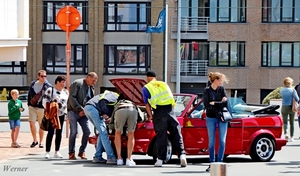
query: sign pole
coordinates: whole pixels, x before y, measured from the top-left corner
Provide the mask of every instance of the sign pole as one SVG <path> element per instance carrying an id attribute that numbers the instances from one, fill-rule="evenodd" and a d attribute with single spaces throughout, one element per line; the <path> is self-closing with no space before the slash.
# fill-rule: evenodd
<path id="1" fill-rule="evenodd" d="M 77 29 L 81 22 L 81 18 L 80 13 L 75 7 L 71 6 L 64 6 L 64 7 L 60 9 L 56 16 L 56 20 L 57 24 L 62 30 L 66 32 L 66 79 L 67 77 L 66 84 L 67 89 L 69 92 L 70 84 L 70 67 L 71 51 L 70 36 L 70 32 L 75 31 L 73 30 Z M 66 123 L 66 136 L 68 139 L 69 129 L 69 118 L 67 114 Z"/>
<path id="2" fill-rule="evenodd" d="M 66 15 L 67 13 L 66 32 L 66 78 L 67 76 L 66 86 L 69 93 L 70 83 L 70 59 L 71 55 L 70 38 L 70 33 L 69 29 L 70 25 L 69 21 L 70 15 L 69 6 L 67 6 Z M 69 117 L 67 117 L 66 120 L 66 138 L 68 138 L 69 134 Z"/>

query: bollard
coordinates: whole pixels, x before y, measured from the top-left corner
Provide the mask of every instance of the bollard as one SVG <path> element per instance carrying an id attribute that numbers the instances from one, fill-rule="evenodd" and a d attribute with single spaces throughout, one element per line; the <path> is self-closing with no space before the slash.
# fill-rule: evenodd
<path id="1" fill-rule="evenodd" d="M 214 163 L 210 163 L 210 176 L 226 176 L 226 163 L 220 162 L 216 162 Z"/>

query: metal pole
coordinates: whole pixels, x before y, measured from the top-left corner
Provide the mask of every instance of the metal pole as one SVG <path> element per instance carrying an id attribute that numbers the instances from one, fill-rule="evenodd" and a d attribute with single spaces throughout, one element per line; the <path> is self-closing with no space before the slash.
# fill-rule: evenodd
<path id="1" fill-rule="evenodd" d="M 181 59 L 180 52 L 181 36 L 181 0 L 178 0 L 177 3 L 177 18 L 178 16 L 177 23 L 178 23 L 177 28 L 177 53 L 176 70 L 176 93 L 180 93 L 180 73 Z"/>
<path id="2" fill-rule="evenodd" d="M 214 162 L 216 163 L 210 163 L 211 165 L 210 175 L 213 176 L 226 176 L 227 173 L 226 168 L 226 163 L 218 162 Z"/>
<path id="3" fill-rule="evenodd" d="M 165 21 L 165 60 L 164 58 L 165 64 L 164 62 L 165 69 L 164 69 L 165 71 L 164 80 L 167 84 L 168 83 L 167 72 L 168 72 L 167 68 L 168 58 L 168 2 L 166 2 L 165 6 L 166 10 Z"/>
<path id="4" fill-rule="evenodd" d="M 66 27 L 67 25 L 66 36 L 66 78 L 67 76 L 66 85 L 66 86 L 69 91 L 70 83 L 70 60 L 71 54 L 70 37 L 70 33 L 69 28 L 71 25 L 69 20 L 70 16 L 70 10 L 68 5 L 67 7 L 67 12 L 66 10 L 67 16 L 67 20 Z M 68 138 L 69 130 L 69 119 L 67 115 L 66 126 L 66 138 Z"/>

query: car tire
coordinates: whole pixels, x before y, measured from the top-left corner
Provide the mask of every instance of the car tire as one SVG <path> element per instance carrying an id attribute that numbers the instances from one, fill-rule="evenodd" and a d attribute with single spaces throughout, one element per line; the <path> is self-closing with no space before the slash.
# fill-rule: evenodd
<path id="1" fill-rule="evenodd" d="M 253 142 L 251 146 L 250 157 L 253 159 L 251 160 L 262 162 L 266 162 L 270 161 L 273 157 L 274 156 L 276 147 L 275 144 L 274 140 L 270 137 L 262 136 L 258 136 Z"/>
<path id="2" fill-rule="evenodd" d="M 164 163 L 167 163 L 171 160 L 172 156 L 172 152 L 173 152 L 172 148 L 172 144 L 170 140 L 168 140 L 167 143 L 167 149 L 166 160 L 165 158 Z M 157 147 L 154 143 L 153 150 L 153 161 L 156 162 L 157 158 Z"/>
<path id="3" fill-rule="evenodd" d="M 127 156 L 127 151 L 122 151 L 121 149 L 121 156 L 123 160 L 124 163 L 126 163 L 126 161 L 128 154 Z M 117 153 L 115 145 L 112 143 L 112 146 L 111 144 L 114 153 L 117 158 Z"/>

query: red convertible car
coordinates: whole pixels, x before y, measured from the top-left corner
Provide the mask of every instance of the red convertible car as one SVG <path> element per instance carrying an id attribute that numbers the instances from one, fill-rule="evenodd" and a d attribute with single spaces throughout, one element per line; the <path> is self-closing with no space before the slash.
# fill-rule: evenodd
<path id="1" fill-rule="evenodd" d="M 283 122 L 277 111 L 280 105 L 253 105 L 244 103 L 242 99 L 236 98 L 229 98 L 229 109 L 232 113 L 233 119 L 229 124 L 226 141 L 226 146 L 225 157 L 229 155 L 249 155 L 253 160 L 266 162 L 272 159 L 276 151 L 279 151 L 287 143 L 286 139 L 281 138 Z M 208 136 L 206 126 L 205 115 L 202 100 L 198 100 L 197 95 L 191 94 L 174 94 L 176 103 L 174 110 L 182 127 L 181 131 L 183 137 L 185 150 L 187 155 L 208 155 Z M 135 145 L 132 153 L 152 156 L 155 161 L 157 156 L 156 150 L 156 136 L 152 122 L 138 122 L 135 133 Z M 143 105 L 142 88 L 147 82 L 142 79 L 120 78 L 110 80 L 115 87 L 129 99 L 135 102 L 144 111 L 146 106 Z M 126 158 L 127 143 L 126 128 L 124 128 L 122 139 L 122 156 Z M 171 139 L 168 142 L 167 158 L 165 162 L 169 161 L 174 153 L 176 154 L 172 146 Z M 110 141 L 114 148 L 114 130 L 108 130 Z M 89 137 L 89 143 L 96 144 L 97 136 Z M 218 147 L 218 139 L 216 139 L 217 143 L 216 147 Z"/>

